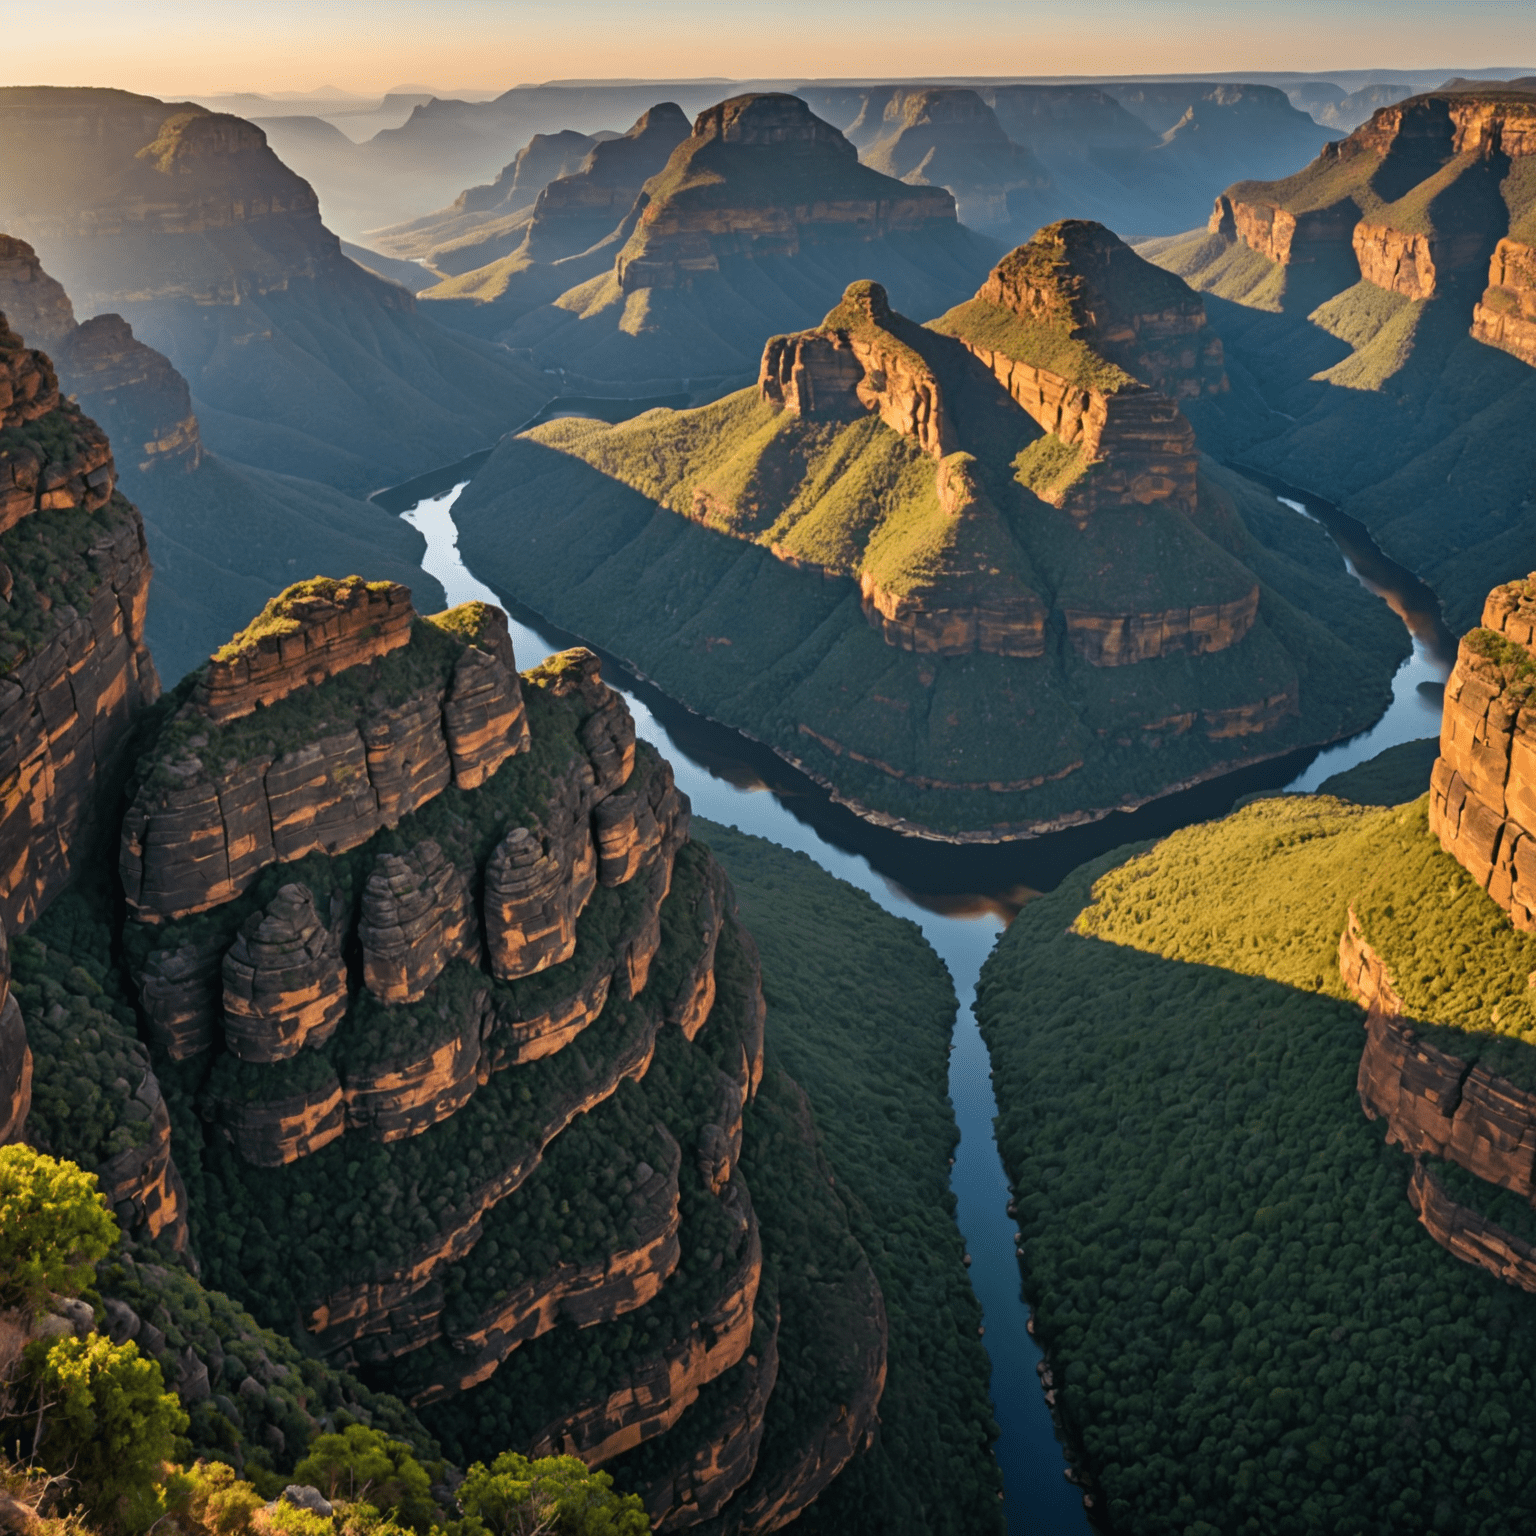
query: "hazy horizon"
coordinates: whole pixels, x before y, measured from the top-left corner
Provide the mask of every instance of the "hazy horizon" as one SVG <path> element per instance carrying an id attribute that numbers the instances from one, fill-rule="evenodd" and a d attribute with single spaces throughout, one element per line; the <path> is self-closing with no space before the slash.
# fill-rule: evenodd
<path id="1" fill-rule="evenodd" d="M 247 92 L 304 95 L 325 87 L 373 98 L 402 83 L 485 93 L 546 80 L 1054 76 L 1472 69 L 1536 66 L 1536 10 L 1524 0 L 1474 0 L 1451 11 L 1428 0 L 1275 0 L 1102 0 L 1090 9 L 1073 0 L 998 3 L 994 0 L 950 0 L 935 32 L 933 7 L 913 0 L 763 0 L 749 7 L 690 0 L 655 0 L 648 5 L 590 0 L 579 10 L 555 0 L 326 0 L 277 0 L 262 9 L 216 0 L 197 7 L 195 27 L 182 0 L 142 0 L 131 7 L 84 0 L 72 8 L 69 48 L 58 48 L 55 16 L 33 9 L 9 23 L 11 68 L 0 71 L 0 84 L 112 86 L 163 97 Z"/>

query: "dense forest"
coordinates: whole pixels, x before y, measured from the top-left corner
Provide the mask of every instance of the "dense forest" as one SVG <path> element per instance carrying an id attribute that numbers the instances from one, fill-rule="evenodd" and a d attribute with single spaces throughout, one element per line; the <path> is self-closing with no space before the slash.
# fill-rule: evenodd
<path id="1" fill-rule="evenodd" d="M 995 1066 L 1001 1150 L 1016 1194 L 1026 1292 L 1059 1389 L 1057 1407 L 1115 1530 L 1134 1533 L 1506 1532 L 1536 1525 L 1536 1300 L 1446 1254 L 1417 1224 L 1405 1195 L 1411 1164 L 1362 1113 L 1354 1084 L 1364 1038 L 1361 1009 L 1346 1000 L 1335 957 L 1350 904 L 1397 975 L 1410 1015 L 1436 1020 L 1462 1056 L 1493 1062 L 1508 1076 L 1530 1052 L 1529 974 L 1536 965 L 1536 940 L 1518 933 L 1428 834 L 1423 802 L 1372 810 L 1325 796 L 1254 802 L 1222 822 L 1185 829 L 1128 861 L 1124 849 L 1082 869 L 1020 914 L 983 973 L 978 1011 Z"/>

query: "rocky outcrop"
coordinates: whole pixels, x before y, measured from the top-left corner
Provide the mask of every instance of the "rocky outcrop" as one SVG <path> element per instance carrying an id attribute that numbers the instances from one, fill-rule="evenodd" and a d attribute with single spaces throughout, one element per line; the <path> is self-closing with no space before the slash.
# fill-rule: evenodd
<path id="1" fill-rule="evenodd" d="M 0 234 L 0 308 L 15 331 L 35 345 L 49 350 L 65 392 L 106 428 L 118 451 L 145 473 L 165 467 L 181 472 L 191 472 L 201 461 L 201 440 L 186 381 L 163 354 L 137 340 L 127 322 L 115 314 L 100 314 L 77 326 L 72 304 L 63 287 L 43 269 L 30 243 Z"/>
<path id="2" fill-rule="evenodd" d="M 1325 207 L 1295 213 L 1275 203 L 1238 196 L 1235 189 L 1217 197 L 1208 228 L 1213 233 L 1237 240 L 1278 265 L 1307 265 L 1340 257 L 1353 249 L 1353 237 L 1360 210 L 1353 200 L 1344 200 Z"/>
<path id="3" fill-rule="evenodd" d="M 673 151 L 690 136 L 688 117 L 672 102 L 662 102 L 644 112 L 623 136 L 594 143 L 579 169 L 553 178 L 539 192 L 521 253 L 536 261 L 555 261 L 587 250 L 617 229 L 631 209 L 646 182 L 664 169 Z"/>
<path id="4" fill-rule="evenodd" d="M 1249 593 L 1234 602 L 1202 606 L 1170 612 L 1143 614 L 1105 614 L 1071 608 L 1062 609 L 1070 642 L 1083 658 L 1098 666 L 1123 665 L 1174 654 L 1202 655 L 1219 651 L 1237 643 L 1247 634 L 1258 616 L 1260 590 L 1256 581 Z"/>
<path id="5" fill-rule="evenodd" d="M 693 1450 L 686 1461 L 646 1488 L 642 1497 L 654 1531 L 684 1529 L 715 1518 L 750 1478 L 755 1469 L 765 1426 L 765 1413 L 778 1377 L 780 1316 L 776 1306 L 761 1341 L 716 1387 L 716 1392 L 730 1381 L 730 1395 L 715 1405 L 716 1421 L 704 1443 Z"/>
<path id="6" fill-rule="evenodd" d="M 366 1066 L 347 1065 L 341 1099 L 346 1130 L 362 1132 L 375 1140 L 386 1143 L 416 1135 L 461 1110 L 494 1067 L 504 1063 L 488 1061 L 482 1042 L 486 1026 L 483 994 L 459 1022 L 451 1036 L 423 1054 L 419 1049 L 402 1057 Z"/>
<path id="7" fill-rule="evenodd" d="M 306 884 L 290 883 L 280 888 L 265 909 L 247 918 L 223 959 L 223 1014 L 226 1045 L 245 1062 L 271 1063 L 292 1057 L 307 1045 L 324 1043 L 335 1031 L 348 1009 L 347 971 L 329 926 L 317 910 L 313 893 Z"/>
<path id="8" fill-rule="evenodd" d="M 211 1048 L 222 1011 L 224 941 L 219 935 L 205 935 L 195 940 L 151 952 L 143 969 L 135 974 L 142 1006 L 155 1042 L 177 1061 L 189 1059 Z"/>
<path id="9" fill-rule="evenodd" d="M 485 939 L 492 974 L 505 981 L 532 975 L 575 955 L 576 921 L 596 885 L 596 848 L 588 825 L 572 815 L 563 830 L 557 821 L 553 836 L 514 826 L 495 849 L 487 865 L 484 880 Z"/>
<path id="10" fill-rule="evenodd" d="M 651 866 L 666 845 L 677 847 L 686 836 L 689 814 L 686 800 L 676 788 L 671 766 L 663 759 L 649 759 L 645 770 L 632 772 L 624 788 L 605 797 L 595 808 L 593 821 L 598 859 L 598 882 L 607 888 L 623 885 Z"/>
<path id="11" fill-rule="evenodd" d="M 414 1391 L 410 1401 L 416 1407 L 486 1381 L 516 1347 L 550 1331 L 563 1316 L 580 1328 L 611 1320 L 649 1304 L 658 1294 L 679 1263 L 681 1215 L 678 1179 L 682 1152 L 668 1134 L 668 1162 L 659 1171 L 642 1164 L 637 1171 L 637 1185 L 630 1196 L 636 1240 L 598 1264 L 561 1264 L 495 1301 L 471 1327 L 447 1334 L 449 1345 L 463 1357 L 461 1366 Z"/>
<path id="12" fill-rule="evenodd" d="M 237 719 L 350 668 L 370 662 L 409 643 L 414 614 L 408 589 L 393 582 L 368 583 L 354 577 L 342 582 L 319 578 L 298 584 L 272 600 L 254 622 L 212 656 L 196 693 L 201 711 L 215 724 Z"/>
<path id="13" fill-rule="evenodd" d="M 1494 588 L 1485 605 L 1482 627 L 1463 637 L 1446 690 L 1440 752 L 1431 774 L 1430 827 L 1448 853 L 1457 859 L 1521 930 L 1536 930 L 1536 848 L 1528 829 L 1536 826 L 1536 717 L 1528 707 L 1536 671 L 1536 578 Z"/>
<path id="14" fill-rule="evenodd" d="M 467 887 L 461 874 L 444 856 L 438 844 L 428 838 L 404 855 L 380 854 L 364 890 L 359 935 L 363 951 L 364 985 L 379 1001 L 398 1004 L 418 1001 L 449 961 L 462 955 L 478 955 L 479 937 Z"/>
<path id="15" fill-rule="evenodd" d="M 913 440 L 931 457 L 942 458 L 956 447 L 953 430 L 948 426 L 939 380 L 924 356 L 893 333 L 892 314 L 885 289 L 879 283 L 859 282 L 849 286 L 842 301 L 819 330 L 769 339 L 759 370 L 759 394 L 763 400 L 811 420 L 853 420 L 873 411 L 893 430 Z"/>
<path id="16" fill-rule="evenodd" d="M 818 119 L 798 97 L 769 93 L 735 97 L 698 114 L 691 136 L 674 150 L 664 170 L 648 186 L 649 201 L 616 261 L 615 276 L 623 292 L 685 286 L 696 275 L 719 270 L 721 259 L 759 255 L 796 256 L 802 248 L 833 241 L 870 241 L 955 220 L 954 198 L 942 188 L 907 187 L 859 164 L 856 150 L 834 127 Z M 781 167 L 788 158 L 796 163 L 796 201 L 760 200 L 760 179 L 751 170 L 768 153 Z"/>
<path id="17" fill-rule="evenodd" d="M 715 960 L 720 935 L 727 917 L 729 896 L 723 872 L 712 866 L 709 877 L 702 886 L 687 916 L 699 943 L 697 955 L 672 999 L 665 1006 L 665 1022 L 678 1026 L 691 1043 L 709 1017 L 716 998 Z"/>
<path id="18" fill-rule="evenodd" d="M 345 1133 L 348 1126 L 341 1084 L 331 1072 L 327 1081 L 304 1094 L 284 1099 L 251 1102 L 213 1099 L 216 1109 L 215 1123 L 218 1134 L 233 1144 L 246 1161 L 257 1167 L 278 1167 L 316 1152 Z"/>
<path id="19" fill-rule="evenodd" d="M 473 635 L 486 605 L 473 604 L 412 624 L 407 591 L 391 583 L 301 582 L 268 606 L 276 636 L 249 630 L 182 708 L 152 771 L 143 774 L 124 823 L 119 865 L 130 905 L 140 918 L 153 923 L 209 909 L 241 893 L 263 868 L 320 850 L 333 854 L 356 846 L 442 792 L 459 770 L 479 780 L 527 742 L 516 708 L 489 717 L 510 720 L 507 737 L 486 731 L 482 710 L 454 715 L 466 608 Z M 354 678 L 364 666 L 378 683 L 398 653 L 414 643 L 428 672 L 436 654 L 447 669 L 441 681 L 403 686 L 403 701 L 390 706 L 357 687 L 318 696 L 318 713 L 303 699 L 280 718 L 300 744 L 277 751 L 272 713 L 238 737 L 244 711 L 271 694 L 268 712 L 282 709 L 307 674 Z M 498 643 L 508 649 L 503 618 L 500 635 L 486 635 L 487 658 L 506 675 L 497 685 L 507 700 L 520 699 L 516 677 L 495 655 Z M 210 707 L 235 712 L 221 722 L 210 717 Z"/>
<path id="20" fill-rule="evenodd" d="M 1507 238 L 1499 241 L 1491 260 L 1487 286 L 1473 313 L 1472 335 L 1478 340 L 1506 351 L 1528 364 L 1536 367 L 1536 247 Z"/>
<path id="21" fill-rule="evenodd" d="M 0 655 L 0 917 L 12 932 L 24 928 L 69 876 L 80 844 L 89 842 L 102 807 L 101 792 L 118 775 L 132 712 L 158 696 L 159 684 L 142 637 L 150 573 L 141 520 L 133 508 L 114 493 L 115 470 L 107 441 L 96 425 L 60 397 L 53 370 L 44 354 L 25 348 L 0 318 L 0 578 L 0 600 L 11 637 Z M 46 560 L 34 546 L 46 531 L 50 546 Z M 67 527 L 51 520 L 59 513 L 77 514 Z"/>
<path id="22" fill-rule="evenodd" d="M 443 708 L 443 720 L 454 785 L 461 789 L 475 789 L 495 772 L 507 758 L 527 749 L 531 740 L 504 615 L 498 610 L 490 610 L 497 618 L 475 644 L 466 649 L 457 662 Z M 505 646 L 498 647 L 491 642 L 505 639 Z"/>
<path id="23" fill-rule="evenodd" d="M 1424 1227 L 1434 1240 L 1463 1262 L 1475 1265 L 1528 1292 L 1536 1292 L 1536 1248 L 1452 1199 L 1422 1162 L 1416 1161 L 1409 1187 L 1409 1199 Z"/>
<path id="24" fill-rule="evenodd" d="M 1366 938 L 1352 909 L 1338 949 L 1340 969 L 1347 988 L 1367 1009 L 1367 1038 L 1358 1073 L 1358 1092 L 1367 1118 L 1387 1120 L 1387 1139 L 1415 1157 L 1415 1169 L 1408 1196 L 1428 1232 L 1454 1255 L 1531 1290 L 1536 1290 L 1536 1251 L 1480 1216 L 1452 1201 L 1422 1163 L 1425 1157 L 1451 1161 L 1481 1179 L 1536 1203 L 1536 1095 L 1425 1040 L 1402 1016 L 1402 1000 L 1387 966 Z"/>
<path id="25" fill-rule="evenodd" d="M 724 1199 L 745 1232 L 741 1256 L 708 1313 L 683 1337 L 630 1373 L 629 1378 L 598 1401 L 582 1404 L 533 1437 L 531 1455 L 564 1454 L 577 1456 L 594 1467 L 671 1428 L 707 1385 L 743 1359 L 751 1342 L 755 1304 L 762 1273 L 762 1245 L 756 1217 L 743 1182 L 736 1180 Z"/>
<path id="26" fill-rule="evenodd" d="M 186 1191 L 172 1157 L 170 1116 L 154 1073 L 147 1072 L 134 1097 L 149 1111 L 147 1141 L 117 1154 L 95 1170 L 103 1194 L 125 1232 L 141 1231 L 153 1240 L 164 1235 L 176 1252 L 186 1252 L 189 1244 Z"/>

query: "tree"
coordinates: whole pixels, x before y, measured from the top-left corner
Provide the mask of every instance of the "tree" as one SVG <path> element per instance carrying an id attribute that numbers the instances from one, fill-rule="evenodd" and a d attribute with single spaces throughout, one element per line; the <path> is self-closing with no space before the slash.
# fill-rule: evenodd
<path id="1" fill-rule="evenodd" d="M 608 1473 L 592 1470 L 574 1456 L 547 1457 L 532 1461 L 516 1452 L 504 1452 L 488 1468 L 482 1463 L 473 1464 L 457 1494 L 464 1517 L 461 1536 L 605 1536 L 645 1536 L 651 1525 L 638 1496 L 617 1494 Z"/>
<path id="2" fill-rule="evenodd" d="M 0 1304 L 31 1309 L 44 1302 L 50 1293 L 76 1294 L 94 1279 L 94 1263 L 112 1249 L 118 1238 L 118 1225 L 99 1190 L 96 1176 L 69 1162 L 49 1157 L 21 1144 L 0 1148 Z"/>
<path id="3" fill-rule="evenodd" d="M 353 1503 L 365 1503 L 392 1514 L 401 1524 L 425 1532 L 438 1512 L 431 1498 L 429 1476 L 404 1442 L 391 1440 L 379 1431 L 355 1423 L 339 1433 L 322 1434 L 313 1441 L 306 1456 L 294 1467 L 293 1482 L 318 1488 L 328 1501 L 343 1500 Z"/>
<path id="4" fill-rule="evenodd" d="M 103 1528 L 128 1532 L 143 1530 L 156 1518 L 160 1503 L 159 1479 L 189 1421 L 174 1394 L 166 1391 L 158 1362 L 142 1357 L 133 1341 L 117 1346 L 101 1334 L 56 1340 L 43 1354 L 40 1343 L 31 1347 L 42 1416 L 40 1459 L 49 1472 L 68 1477 L 75 1487 L 78 1501 Z"/>

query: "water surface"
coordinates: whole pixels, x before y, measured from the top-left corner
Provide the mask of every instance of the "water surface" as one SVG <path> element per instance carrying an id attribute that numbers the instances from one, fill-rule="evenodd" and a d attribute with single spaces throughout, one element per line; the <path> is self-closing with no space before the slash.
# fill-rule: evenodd
<path id="1" fill-rule="evenodd" d="M 604 654 L 604 678 L 626 696 L 639 734 L 666 755 L 698 814 L 804 852 L 828 871 L 865 891 L 890 912 L 916 921 L 950 970 L 961 1006 L 953 1040 L 949 1084 L 961 1137 L 952 1174 L 959 1224 L 972 1260 L 970 1276 L 984 1312 L 994 1411 L 1002 1432 L 996 1450 L 1005 1483 L 1009 1536 L 1086 1536 L 1089 1527 L 1078 1492 L 1065 1478 L 1066 1463 L 1036 1376 L 1040 1353 L 1027 1333 L 1005 1176 L 993 1134 L 996 1111 L 989 1059 L 972 1011 L 979 971 L 998 935 L 1030 895 L 1053 888 L 1070 869 L 1125 842 L 1163 835 L 1181 826 L 1224 814 L 1239 796 L 1258 791 L 1307 788 L 1394 743 L 1438 732 L 1439 694 L 1418 684 L 1442 682 L 1449 669 L 1437 602 L 1407 573 L 1383 560 L 1360 528 L 1329 524 L 1332 509 L 1307 497 L 1286 503 L 1327 525 L 1352 572 L 1398 611 L 1414 636 L 1415 650 L 1394 679 L 1393 705 L 1373 729 L 1321 753 L 1311 748 L 1055 836 L 1002 845 L 961 846 L 900 837 L 859 820 L 768 749 L 687 710 Z M 460 560 L 451 509 L 462 483 L 402 513 L 428 540 L 424 568 L 442 583 L 451 605 L 479 598 L 506 608 L 520 668 L 579 641 L 477 580 Z"/>

